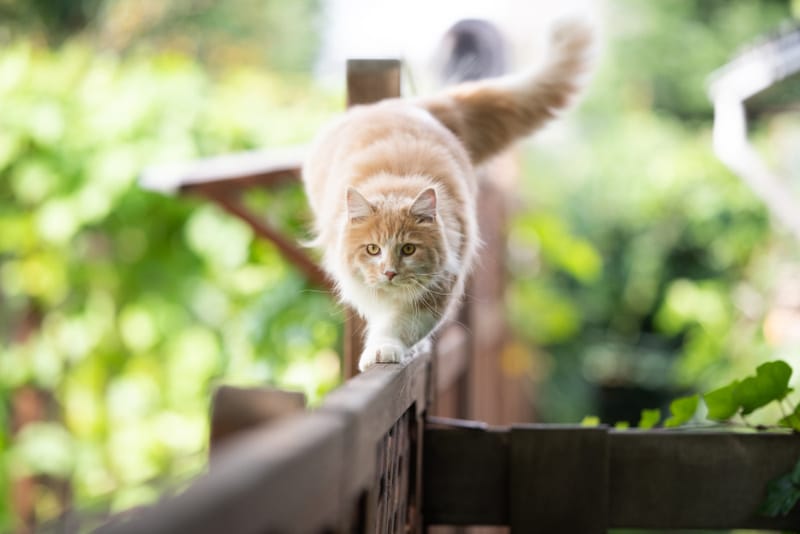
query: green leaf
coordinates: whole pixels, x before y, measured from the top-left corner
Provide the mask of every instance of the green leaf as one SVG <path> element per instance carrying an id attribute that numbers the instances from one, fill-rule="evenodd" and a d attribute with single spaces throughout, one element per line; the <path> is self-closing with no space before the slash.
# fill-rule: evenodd
<path id="1" fill-rule="evenodd" d="M 788 385 L 792 371 L 790 366 L 781 360 L 762 364 L 756 369 L 756 375 L 747 378 L 740 382 L 734 390 L 734 397 L 736 401 L 742 407 L 742 414 L 746 415 L 772 402 L 783 399 L 792 389 Z"/>
<path id="2" fill-rule="evenodd" d="M 779 425 L 784 427 L 791 428 L 797 431 L 800 431 L 800 404 L 792 413 L 780 419 L 778 423 Z"/>
<path id="3" fill-rule="evenodd" d="M 646 409 L 641 411 L 641 415 L 638 427 L 642 429 L 651 429 L 660 422 L 661 416 L 661 409 Z"/>
<path id="4" fill-rule="evenodd" d="M 696 393 L 695 395 L 679 398 L 673 401 L 670 405 L 671 416 L 665 421 L 664 426 L 668 428 L 680 426 L 691 420 L 695 413 L 699 402 L 699 397 Z"/>
<path id="5" fill-rule="evenodd" d="M 614 428 L 617 430 L 626 430 L 630 428 L 630 425 L 628 421 L 619 421 L 615 423 Z"/>
<path id="6" fill-rule="evenodd" d="M 740 382 L 737 380 L 727 385 L 712 391 L 703 395 L 704 400 L 708 410 L 707 418 L 719 421 L 724 421 L 734 416 L 739 411 L 740 406 L 735 397 L 734 393 Z"/>
<path id="7" fill-rule="evenodd" d="M 767 488 L 767 496 L 760 506 L 759 511 L 762 515 L 770 517 L 785 516 L 793 509 L 800 498 L 800 461 L 798 461 L 792 472 L 784 475 L 770 482 Z"/>
<path id="8" fill-rule="evenodd" d="M 595 427 L 600 425 L 600 418 L 596 416 L 585 416 L 581 422 L 581 426 L 588 427 Z"/>

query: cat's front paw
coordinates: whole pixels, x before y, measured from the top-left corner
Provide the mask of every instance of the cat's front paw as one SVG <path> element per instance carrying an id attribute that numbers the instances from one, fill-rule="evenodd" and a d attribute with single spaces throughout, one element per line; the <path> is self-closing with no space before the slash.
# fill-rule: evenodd
<path id="1" fill-rule="evenodd" d="M 401 344 L 396 342 L 384 342 L 379 344 L 368 345 L 362 353 L 359 362 L 359 370 L 363 371 L 376 363 L 401 363 L 406 358 L 407 348 Z"/>

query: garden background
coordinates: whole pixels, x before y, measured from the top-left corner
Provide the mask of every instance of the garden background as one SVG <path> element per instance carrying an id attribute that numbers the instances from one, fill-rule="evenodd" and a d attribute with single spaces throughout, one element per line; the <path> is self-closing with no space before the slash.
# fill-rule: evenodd
<path id="1" fill-rule="evenodd" d="M 313 404 L 339 382 L 340 315 L 330 297 L 313 289 L 269 244 L 256 240 L 248 227 L 203 200 L 144 192 L 135 181 L 146 166 L 236 151 L 307 143 L 318 127 L 344 107 L 343 84 L 320 83 L 314 68 L 322 47 L 327 3 L 320 0 L 168 0 L 0 0 L 0 531 L 14 527 L 18 510 L 33 510 L 39 523 L 57 517 L 66 505 L 103 514 L 146 503 L 205 469 L 210 391 L 218 384 L 265 384 L 304 391 Z M 780 356 L 796 366 L 800 324 L 800 270 L 796 243 L 745 185 L 714 158 L 711 146 L 712 108 L 705 91 L 708 75 L 754 39 L 800 17 L 800 2 L 776 0 L 682 1 L 609 0 L 598 3 L 605 42 L 596 75 L 579 107 L 563 121 L 520 149 L 521 172 L 509 236 L 508 311 L 518 334 L 500 356 L 507 371 L 529 377 L 531 400 L 541 421 L 576 422 L 593 413 L 606 423 L 635 422 L 641 408 L 662 407 L 677 395 L 709 389 L 749 373 L 761 362 Z M 752 134 L 775 167 L 797 176 L 800 124 L 796 111 L 756 122 Z M 275 225 L 302 237 L 307 221 L 303 193 L 297 188 L 279 193 L 260 193 L 249 200 Z"/>

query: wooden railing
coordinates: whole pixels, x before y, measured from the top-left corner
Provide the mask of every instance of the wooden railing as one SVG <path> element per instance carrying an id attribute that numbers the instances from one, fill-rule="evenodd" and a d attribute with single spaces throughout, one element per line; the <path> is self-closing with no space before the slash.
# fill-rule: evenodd
<path id="1" fill-rule="evenodd" d="M 779 519 L 763 519 L 756 513 L 768 481 L 791 469 L 800 454 L 800 436 L 794 435 L 629 431 L 550 425 L 490 426 L 451 417 L 470 418 L 498 424 L 530 420 L 520 379 L 503 373 L 499 358 L 509 334 L 501 315 L 503 293 L 504 197 L 491 180 L 484 180 L 479 209 L 484 240 L 488 249 L 473 278 L 459 321 L 444 328 L 432 353 L 423 353 L 403 365 L 379 364 L 345 382 L 312 411 L 306 410 L 301 396 L 272 390 L 223 388 L 216 392 L 212 413 L 211 469 L 180 494 L 149 508 L 114 519 L 100 531 L 115 534 L 164 533 L 358 532 L 365 533 L 421 532 L 429 526 L 491 525 L 510 528 L 512 533 L 545 532 L 602 532 L 609 528 L 798 528 L 800 511 Z M 328 284 L 305 252 L 246 211 L 235 195 L 248 186 L 270 186 L 298 178 L 297 162 L 276 164 L 266 153 L 216 159 L 209 175 L 207 162 L 184 168 L 177 188 L 202 193 L 251 224 L 261 236 L 269 239 L 315 283 Z M 351 63 L 349 81 L 350 102 L 373 100 L 399 92 L 397 62 Z M 346 376 L 354 373 L 359 324 L 347 317 L 349 334 L 344 348 Z"/>

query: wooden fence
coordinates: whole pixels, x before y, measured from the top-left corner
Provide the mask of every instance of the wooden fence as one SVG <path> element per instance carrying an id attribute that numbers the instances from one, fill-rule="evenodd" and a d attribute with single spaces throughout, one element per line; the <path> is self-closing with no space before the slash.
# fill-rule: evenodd
<path id="1" fill-rule="evenodd" d="M 164 533 L 361 532 L 399 533 L 420 532 L 435 525 L 510 527 L 510 532 L 602 532 L 609 528 L 799 528 L 800 514 L 797 510 L 784 519 L 763 519 L 756 513 L 768 481 L 791 469 L 800 454 L 800 437 L 793 435 L 630 431 L 550 425 L 488 426 L 482 423 L 433 416 L 466 417 L 502 425 L 531 419 L 521 379 L 504 374 L 499 358 L 509 334 L 500 314 L 504 289 L 502 261 L 483 261 L 474 276 L 460 320 L 444 329 L 432 351 L 401 365 L 379 364 L 349 379 L 314 410 L 305 410 L 301 396 L 268 390 L 224 388 L 216 393 L 212 418 L 211 469 L 180 494 L 144 510 L 116 518 L 99 530 L 115 534 Z M 260 235 L 273 241 L 312 281 L 328 284 L 306 253 L 245 210 L 235 195 L 247 186 L 272 186 L 297 177 L 298 163 L 254 154 L 219 159 L 181 170 L 180 188 L 203 193 L 252 225 Z M 395 62 L 353 62 L 348 77 L 350 104 L 399 94 L 399 65 Z M 496 260 L 504 255 L 504 200 L 501 192 L 487 183 L 480 196 L 481 229 L 490 251 L 483 254 Z M 344 372 L 353 374 L 358 353 L 359 323 L 348 317 Z"/>

